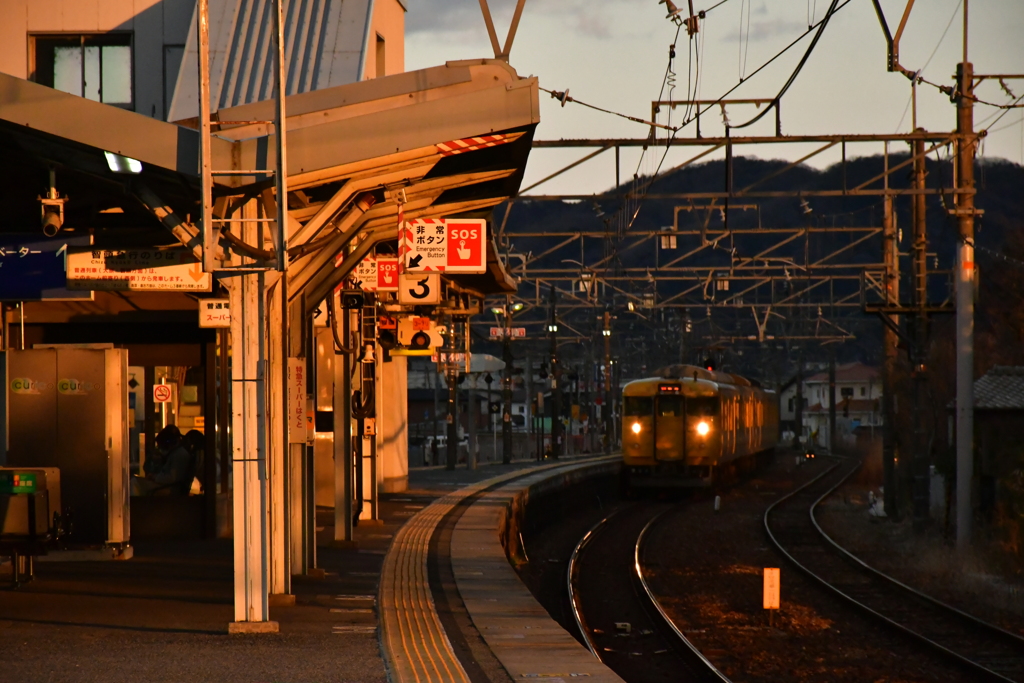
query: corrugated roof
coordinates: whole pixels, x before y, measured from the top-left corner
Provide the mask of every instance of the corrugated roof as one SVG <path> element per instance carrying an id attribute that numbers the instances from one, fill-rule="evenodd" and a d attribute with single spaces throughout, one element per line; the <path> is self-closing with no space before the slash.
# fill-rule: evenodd
<path id="1" fill-rule="evenodd" d="M 1024 409 L 1024 367 L 1018 366 L 994 366 L 982 377 L 974 382 L 975 409 Z"/>
<path id="2" fill-rule="evenodd" d="M 286 93 L 292 95 L 358 81 L 366 47 L 372 0 L 294 0 L 285 4 Z M 211 103 L 212 111 L 270 99 L 273 95 L 274 68 L 272 0 L 209 0 Z M 168 117 L 171 122 L 198 117 L 198 67 L 196 14 L 194 10 L 182 63 Z"/>
<path id="3" fill-rule="evenodd" d="M 836 366 L 836 382 L 862 382 L 876 380 L 881 376 L 878 368 L 865 365 L 859 362 L 854 363 L 842 364 Z M 814 375 L 806 380 L 805 383 L 815 383 L 828 382 L 828 371 Z"/>

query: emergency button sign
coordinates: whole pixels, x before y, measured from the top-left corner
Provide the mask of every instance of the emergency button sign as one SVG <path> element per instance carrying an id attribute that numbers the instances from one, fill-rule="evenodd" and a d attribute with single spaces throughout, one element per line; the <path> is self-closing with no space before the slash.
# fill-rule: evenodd
<path id="1" fill-rule="evenodd" d="M 475 220 L 459 221 L 449 220 L 447 225 L 448 241 L 449 245 L 447 259 L 446 271 L 453 272 L 486 272 L 486 246 L 485 241 L 486 225 L 484 220 Z"/>
<path id="2" fill-rule="evenodd" d="M 486 221 L 482 219 L 421 219 L 407 222 L 401 232 L 400 255 L 404 272 L 482 273 L 486 271 Z"/>

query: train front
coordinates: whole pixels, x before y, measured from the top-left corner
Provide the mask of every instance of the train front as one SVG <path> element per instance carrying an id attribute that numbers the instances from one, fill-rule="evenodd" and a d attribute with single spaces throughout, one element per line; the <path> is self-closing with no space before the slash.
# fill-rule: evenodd
<path id="1" fill-rule="evenodd" d="M 634 487 L 684 487 L 707 486 L 712 483 L 722 444 L 718 405 L 717 386 L 712 381 L 693 379 L 670 380 L 646 379 L 630 382 L 623 389 L 623 482 L 627 489 Z"/>

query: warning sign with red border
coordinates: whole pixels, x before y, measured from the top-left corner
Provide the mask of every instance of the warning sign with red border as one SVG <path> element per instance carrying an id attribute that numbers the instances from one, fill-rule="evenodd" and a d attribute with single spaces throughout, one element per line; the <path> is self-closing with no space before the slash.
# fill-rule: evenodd
<path id="1" fill-rule="evenodd" d="M 365 291 L 398 291 L 399 287 L 398 268 L 398 258 L 394 256 L 376 256 L 371 254 L 364 258 L 354 269 L 351 277 L 356 286 Z"/>
<path id="2" fill-rule="evenodd" d="M 399 254 L 404 272 L 482 273 L 486 271 L 486 221 L 482 219 L 421 219 L 405 222 L 400 234 Z"/>

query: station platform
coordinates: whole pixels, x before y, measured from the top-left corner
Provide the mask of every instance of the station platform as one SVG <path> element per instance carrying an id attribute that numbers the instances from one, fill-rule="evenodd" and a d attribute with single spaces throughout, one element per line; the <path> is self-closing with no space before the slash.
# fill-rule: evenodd
<path id="1" fill-rule="evenodd" d="M 499 540 L 498 527 L 509 529 L 507 516 L 516 494 L 533 486 L 556 486 L 567 480 L 565 471 L 592 468 L 615 460 L 577 457 L 539 463 L 528 461 L 451 471 L 441 468 L 412 469 L 409 491 L 381 496 L 381 524 L 357 526 L 354 549 L 318 545 L 318 567 L 325 571 L 324 578 L 294 578 L 295 605 L 271 607 L 271 617 L 281 625 L 278 634 L 228 635 L 226 626 L 232 619 L 232 552 L 230 540 L 138 543 L 132 561 L 37 563 L 36 580 L 16 590 L 0 590 L 0 641 L 5 643 L 4 672 L 12 680 L 109 681 L 112 672 L 147 681 L 342 681 L 346 682 L 511 680 L 535 677 L 553 682 L 583 675 L 593 682 L 619 680 L 552 621 L 519 581 Z M 333 539 L 333 510 L 318 510 L 318 539 Z"/>

